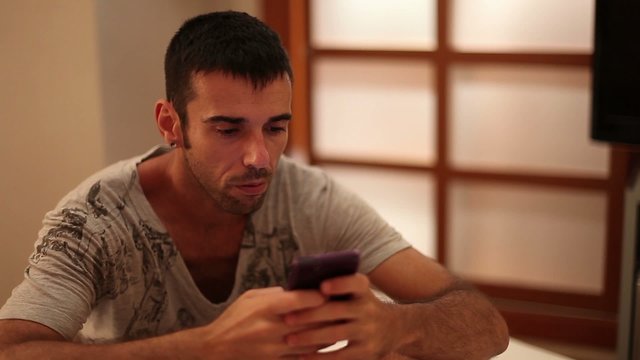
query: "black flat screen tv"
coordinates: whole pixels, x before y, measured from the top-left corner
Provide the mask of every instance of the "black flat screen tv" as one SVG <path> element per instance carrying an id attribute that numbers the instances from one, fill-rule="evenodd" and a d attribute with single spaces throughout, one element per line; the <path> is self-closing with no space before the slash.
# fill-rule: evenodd
<path id="1" fill-rule="evenodd" d="M 593 64 L 591 134 L 592 139 L 615 143 L 640 145 L 640 0 L 596 0 L 595 28 Z"/>

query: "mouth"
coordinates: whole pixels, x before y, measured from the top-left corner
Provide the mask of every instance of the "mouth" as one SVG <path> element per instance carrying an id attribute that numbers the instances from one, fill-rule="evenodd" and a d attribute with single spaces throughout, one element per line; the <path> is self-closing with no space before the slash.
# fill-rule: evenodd
<path id="1" fill-rule="evenodd" d="M 250 196 L 257 196 L 261 195 L 266 192 L 268 184 L 266 181 L 253 181 L 255 182 L 242 183 L 235 186 L 244 194 Z"/>

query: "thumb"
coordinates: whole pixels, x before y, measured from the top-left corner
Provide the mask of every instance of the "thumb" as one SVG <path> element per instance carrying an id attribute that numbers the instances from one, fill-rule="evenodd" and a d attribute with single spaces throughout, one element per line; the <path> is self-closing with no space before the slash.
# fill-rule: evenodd
<path id="1" fill-rule="evenodd" d="M 295 290 L 293 291 L 285 291 L 280 294 L 274 296 L 270 301 L 270 310 L 274 313 L 279 315 L 311 308 L 318 307 L 326 302 L 326 298 L 317 290 Z"/>
<path id="2" fill-rule="evenodd" d="M 273 287 L 254 289 L 249 290 L 244 293 L 244 297 L 248 299 L 264 296 L 272 294 L 283 293 L 284 289 L 283 288 L 278 286 L 279 287 Z"/>

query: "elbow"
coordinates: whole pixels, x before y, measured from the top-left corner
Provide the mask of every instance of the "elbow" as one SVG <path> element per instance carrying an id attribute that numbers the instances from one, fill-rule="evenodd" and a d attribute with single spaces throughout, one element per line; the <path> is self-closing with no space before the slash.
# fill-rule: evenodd
<path id="1" fill-rule="evenodd" d="M 18 348 L 24 343 L 17 343 L 1 342 L 0 340 L 0 360 L 8 360 L 20 358 L 24 358 L 24 354 L 21 355 L 18 351 Z"/>
<path id="2" fill-rule="evenodd" d="M 494 345 L 495 353 L 492 355 L 494 356 L 498 355 L 504 352 L 508 348 L 510 339 L 508 326 L 506 322 L 499 312 L 496 309 L 495 335 L 494 336 Z"/>
<path id="3" fill-rule="evenodd" d="M 2 343 L 0 343 L 0 360 L 7 360 L 12 358 L 14 357 L 9 354 L 11 347 L 11 345 Z"/>

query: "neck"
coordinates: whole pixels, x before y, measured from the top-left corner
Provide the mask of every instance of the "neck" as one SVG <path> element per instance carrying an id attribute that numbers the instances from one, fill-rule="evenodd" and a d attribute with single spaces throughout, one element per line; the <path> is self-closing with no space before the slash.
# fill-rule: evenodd
<path id="1" fill-rule="evenodd" d="M 248 216 L 233 214 L 223 210 L 218 205 L 202 187 L 193 175 L 184 158 L 181 149 L 174 149 L 168 153 L 146 161 L 139 165 L 140 182 L 146 197 L 153 202 L 159 206 L 165 205 L 172 211 L 168 212 L 173 220 L 183 223 L 189 223 L 195 228 L 205 228 L 210 230 L 234 228 L 239 226 L 243 228 Z"/>

